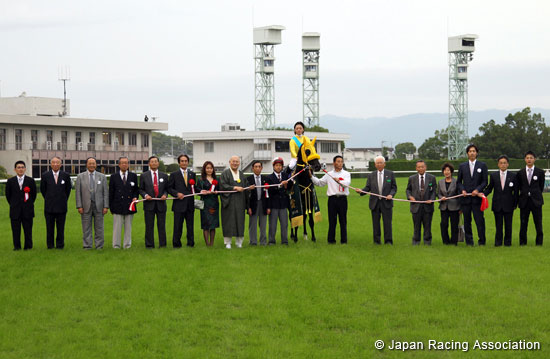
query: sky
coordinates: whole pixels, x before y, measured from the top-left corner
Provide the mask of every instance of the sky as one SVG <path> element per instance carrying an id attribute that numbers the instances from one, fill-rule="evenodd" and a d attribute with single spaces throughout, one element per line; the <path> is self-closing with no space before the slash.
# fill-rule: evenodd
<path id="1" fill-rule="evenodd" d="M 533 107 L 550 108 L 550 2 L 539 0 L 507 1 L 446 1 L 442 0 L 394 1 L 295 1 L 233 1 L 221 0 L 199 1 L 116 1 L 112 0 L 52 1 L 0 0 L 0 97 L 17 96 L 24 91 L 30 96 L 63 97 L 63 86 L 58 80 L 61 68 L 70 67 L 70 80 L 67 84 L 68 97 L 71 102 L 71 116 L 123 120 L 142 120 L 145 114 L 169 125 L 169 134 L 180 134 L 187 131 L 216 131 L 225 122 L 236 122 L 246 129 L 254 128 L 254 69 L 252 33 L 253 26 L 283 25 L 282 44 L 275 48 L 275 94 L 277 123 L 292 123 L 302 118 L 301 37 L 302 32 L 319 32 L 321 36 L 320 79 L 320 113 L 357 118 L 381 116 L 390 117 L 416 113 L 448 112 L 448 68 L 447 37 L 467 33 L 479 34 L 473 61 L 469 68 L 469 109 L 476 110 Z"/>

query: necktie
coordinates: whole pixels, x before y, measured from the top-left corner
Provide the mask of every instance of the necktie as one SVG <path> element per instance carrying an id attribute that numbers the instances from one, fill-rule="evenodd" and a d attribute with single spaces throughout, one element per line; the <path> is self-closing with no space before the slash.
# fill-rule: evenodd
<path id="1" fill-rule="evenodd" d="M 383 179 L 383 172 L 379 171 L 378 174 L 378 180 L 379 194 L 382 195 Z"/>
<path id="2" fill-rule="evenodd" d="M 95 190 L 95 186 L 94 177 L 93 173 L 90 173 L 89 178 L 90 176 L 90 190 L 92 197 L 93 198 Z"/>
<path id="3" fill-rule="evenodd" d="M 23 183 L 23 179 L 25 178 L 21 177 L 18 177 L 18 179 L 20 190 L 22 189 Z"/>
<path id="4" fill-rule="evenodd" d="M 153 182 L 154 187 L 154 191 L 155 197 L 158 197 L 159 193 L 158 181 L 157 174 L 158 173 L 154 172 L 154 184 Z"/>
<path id="5" fill-rule="evenodd" d="M 126 185 L 126 175 L 127 174 L 123 173 L 123 184 Z"/>
<path id="6" fill-rule="evenodd" d="M 187 172 L 185 169 L 184 174 L 184 180 L 186 187 L 188 183 L 188 181 Z"/>
<path id="7" fill-rule="evenodd" d="M 281 182 L 281 176 L 282 175 L 278 174 L 277 173 L 278 181 Z"/>
<path id="8" fill-rule="evenodd" d="M 54 178 L 56 185 L 58 181 L 58 174 L 56 173 L 54 173 Z"/>
<path id="9" fill-rule="evenodd" d="M 260 176 L 255 176 L 255 180 L 256 186 L 261 186 L 261 183 Z M 257 198 L 258 200 L 261 199 L 261 188 L 256 188 L 257 194 Z"/>
<path id="10" fill-rule="evenodd" d="M 528 171 L 528 182 L 530 186 L 532 178 L 532 173 L 533 169 L 531 168 L 529 168 Z"/>
<path id="11" fill-rule="evenodd" d="M 474 169 L 474 164 L 470 162 L 470 173 L 471 177 L 473 177 Z"/>
<path id="12" fill-rule="evenodd" d="M 505 188 L 505 179 L 506 177 L 504 172 L 501 172 L 501 185 L 503 192 Z"/>
<path id="13" fill-rule="evenodd" d="M 421 199 L 422 198 L 424 197 L 425 187 L 424 176 L 422 174 L 420 184 L 421 189 L 420 187 L 421 193 L 420 191 L 421 195 Z"/>

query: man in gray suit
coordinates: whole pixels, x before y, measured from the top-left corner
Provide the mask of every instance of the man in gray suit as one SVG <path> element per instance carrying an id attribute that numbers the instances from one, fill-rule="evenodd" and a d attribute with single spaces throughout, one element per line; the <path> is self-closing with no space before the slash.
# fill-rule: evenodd
<path id="1" fill-rule="evenodd" d="M 87 171 L 82 173 L 77 176 L 75 193 L 76 193 L 76 206 L 81 216 L 83 235 L 83 249 L 90 249 L 93 247 L 92 230 L 92 218 L 95 235 L 95 245 L 96 249 L 102 249 L 104 244 L 104 225 L 103 216 L 107 213 L 109 206 L 109 193 L 105 175 L 96 171 L 96 162 L 95 158 L 91 157 L 86 160 Z"/>
<path id="2" fill-rule="evenodd" d="M 381 244 L 381 234 L 380 219 L 382 216 L 384 229 L 384 244 L 393 244 L 392 231 L 393 197 L 396 193 L 397 187 L 393 171 L 385 170 L 385 158 L 379 155 L 375 160 L 376 171 L 371 172 L 368 176 L 366 186 L 361 190 L 376 193 L 384 197 L 370 196 L 369 203 L 369 207 L 371 211 L 373 224 L 373 239 L 375 244 Z M 365 195 L 358 190 L 356 190 L 361 195 Z"/>
<path id="3" fill-rule="evenodd" d="M 416 163 L 417 174 L 413 175 L 409 177 L 406 192 L 407 198 L 412 201 L 428 201 L 428 203 L 410 203 L 410 211 L 412 214 L 414 229 L 412 244 L 416 245 L 420 244 L 421 227 L 423 226 L 424 232 L 424 245 L 431 245 L 432 237 L 431 230 L 431 226 L 434 209 L 433 201 L 436 199 L 436 177 L 426 172 L 426 163 L 422 160 L 418 160 Z"/>

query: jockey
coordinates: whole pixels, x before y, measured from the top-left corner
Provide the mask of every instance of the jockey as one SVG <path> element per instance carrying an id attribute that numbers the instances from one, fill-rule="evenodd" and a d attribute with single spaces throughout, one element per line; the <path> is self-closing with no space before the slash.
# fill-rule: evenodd
<path id="1" fill-rule="evenodd" d="M 289 144 L 291 155 L 291 159 L 289 163 L 289 167 L 292 171 L 296 167 L 298 151 L 305 138 L 308 138 L 303 134 L 305 130 L 305 126 L 302 121 L 297 121 L 294 126 L 294 132 L 295 136 L 291 139 Z"/>

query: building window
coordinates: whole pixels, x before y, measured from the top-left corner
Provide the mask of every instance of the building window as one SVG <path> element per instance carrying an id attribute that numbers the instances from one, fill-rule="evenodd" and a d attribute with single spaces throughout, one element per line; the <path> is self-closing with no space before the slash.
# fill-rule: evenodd
<path id="1" fill-rule="evenodd" d="M 21 129 L 15 129 L 15 149 L 18 150 L 22 150 L 22 140 L 23 134 L 22 136 L 23 130 Z"/>
<path id="2" fill-rule="evenodd" d="M 321 152 L 326 153 L 338 153 L 338 142 L 321 142 Z"/>
<path id="3" fill-rule="evenodd" d="M 89 135 L 89 139 L 88 150 L 93 151 L 95 151 L 96 135 L 95 137 L 96 133 L 94 132 L 90 132 Z"/>
<path id="4" fill-rule="evenodd" d="M 206 153 L 210 153 L 214 152 L 214 143 L 213 141 L 209 141 L 204 143 L 205 147 L 204 152 Z"/>
<path id="5" fill-rule="evenodd" d="M 32 149 L 34 150 L 38 149 L 38 145 L 39 131 L 37 130 L 31 130 L 31 135 Z"/>
<path id="6" fill-rule="evenodd" d="M 0 129 L 0 150 L 6 150 L 6 129 Z"/>
<path id="7" fill-rule="evenodd" d="M 67 150 L 68 136 L 68 132 L 66 131 L 61 131 L 61 145 L 62 145 L 61 149 L 63 150 Z"/>
<path id="8" fill-rule="evenodd" d="M 255 143 L 254 145 L 254 149 L 258 151 L 266 151 L 270 150 L 269 145 L 268 143 Z"/>
<path id="9" fill-rule="evenodd" d="M 275 151 L 278 152 L 290 152 L 290 148 L 289 143 L 288 141 L 275 141 Z"/>
<path id="10" fill-rule="evenodd" d="M 129 145 L 132 146 L 137 146 L 137 134 L 135 133 L 129 133 Z"/>
<path id="11" fill-rule="evenodd" d="M 146 133 L 142 133 L 141 135 L 142 139 L 141 137 L 142 148 L 148 148 L 149 146 L 149 135 Z"/>
<path id="12" fill-rule="evenodd" d="M 50 143 L 50 147 L 53 140 L 53 130 L 47 130 L 46 133 L 46 141 Z"/>
<path id="13" fill-rule="evenodd" d="M 124 133 L 122 132 L 117 132 L 116 135 L 116 139 L 118 140 L 118 144 L 120 145 L 124 145 Z"/>
<path id="14" fill-rule="evenodd" d="M 78 131 L 76 132 L 75 133 L 75 141 L 77 145 L 81 142 L 82 142 L 82 132 Z"/>
<path id="15" fill-rule="evenodd" d="M 111 134 L 111 132 L 105 131 L 102 133 L 103 139 L 103 144 L 106 145 L 111 145 L 112 141 Z"/>

